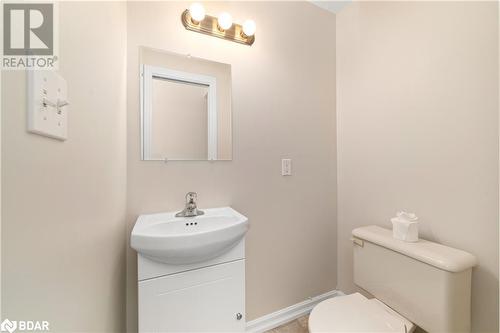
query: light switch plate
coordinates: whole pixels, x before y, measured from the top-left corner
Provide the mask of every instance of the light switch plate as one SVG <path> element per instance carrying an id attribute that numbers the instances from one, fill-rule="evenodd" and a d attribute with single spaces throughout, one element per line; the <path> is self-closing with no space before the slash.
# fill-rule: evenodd
<path id="1" fill-rule="evenodd" d="M 282 159 L 282 176 L 288 176 L 292 175 L 292 172 L 291 159 Z"/>
<path id="2" fill-rule="evenodd" d="M 67 102 L 67 85 L 65 80 L 59 74 L 54 71 L 34 70 L 28 72 L 28 92 L 27 128 L 29 132 L 61 140 L 67 140 L 68 105 L 57 108 L 58 103 Z"/>

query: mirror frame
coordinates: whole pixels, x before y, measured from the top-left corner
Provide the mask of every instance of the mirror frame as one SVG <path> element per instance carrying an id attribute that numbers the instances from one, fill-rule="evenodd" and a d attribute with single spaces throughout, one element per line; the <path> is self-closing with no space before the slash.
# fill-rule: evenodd
<path id="1" fill-rule="evenodd" d="M 154 78 L 165 79 L 171 81 L 183 83 L 203 85 L 208 86 L 207 110 L 208 140 L 208 153 L 207 160 L 212 161 L 217 159 L 217 125 L 216 78 L 211 76 L 173 70 L 161 67 L 141 64 L 141 85 L 140 89 L 141 95 L 141 159 L 145 161 L 156 161 L 185 160 L 187 159 L 179 159 L 164 157 L 164 159 L 155 159 L 151 157 L 152 145 L 152 118 L 153 114 L 152 95 L 152 84 Z"/>

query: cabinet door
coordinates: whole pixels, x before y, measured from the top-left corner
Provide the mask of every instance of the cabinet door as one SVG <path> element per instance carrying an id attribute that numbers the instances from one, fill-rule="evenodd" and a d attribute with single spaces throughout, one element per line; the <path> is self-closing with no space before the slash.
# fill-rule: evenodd
<path id="1" fill-rule="evenodd" d="M 148 332 L 245 332 L 245 259 L 233 262 L 180 273 L 139 282 L 139 332 L 143 333 Z M 243 318 L 237 319 L 238 312 L 242 314 Z"/>

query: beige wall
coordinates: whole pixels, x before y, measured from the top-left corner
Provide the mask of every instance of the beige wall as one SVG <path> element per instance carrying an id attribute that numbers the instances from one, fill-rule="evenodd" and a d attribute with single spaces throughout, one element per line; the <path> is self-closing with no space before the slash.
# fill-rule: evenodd
<path id="1" fill-rule="evenodd" d="M 251 227 L 248 234 L 246 251 L 247 319 L 252 319 L 333 289 L 336 285 L 336 203 L 335 119 L 335 16 L 306 2 L 277 3 L 273 2 L 206 2 L 207 13 L 217 14 L 221 10 L 228 10 L 238 22 L 253 17 L 258 27 L 255 44 L 249 47 L 185 30 L 180 21 L 180 15 L 189 2 L 128 2 L 128 214 L 127 223 L 129 232 L 139 214 L 183 209 L 185 192 L 197 191 L 201 208 L 230 205 L 249 217 Z M 220 162 L 140 162 L 139 73 L 139 45 L 232 64 L 233 112 L 233 160 Z M 137 329 L 137 290 L 136 253 L 129 249 L 127 264 L 127 321 L 130 332 Z M 292 158 L 294 175 L 290 177 L 281 177 L 281 158 Z M 325 39 L 318 31 L 330 37 Z M 297 22 L 297 25 L 282 22 Z"/>
<path id="2" fill-rule="evenodd" d="M 2 213 L 2 306 L 3 316 L 12 320 L 49 320 L 52 332 L 123 332 L 125 328 L 125 280 L 125 232 L 126 176 L 125 39 L 126 5 L 122 3 L 94 3 L 62 2 L 60 6 L 60 73 L 68 82 L 69 112 L 69 139 L 64 142 L 26 133 L 26 119 L 25 72 L 2 72 Z"/>
<path id="3" fill-rule="evenodd" d="M 339 244 L 338 271 L 339 288 L 346 292 L 353 292 L 350 232 L 355 227 L 371 223 L 390 227 L 389 219 L 399 208 L 414 211 L 420 216 L 422 237 L 471 252 L 479 258 L 479 266 L 473 271 L 472 302 L 473 332 L 498 332 L 498 68 L 498 12 L 496 3 L 452 2 L 359 2 L 345 7 L 337 16 L 338 176 L 338 240 Z"/>

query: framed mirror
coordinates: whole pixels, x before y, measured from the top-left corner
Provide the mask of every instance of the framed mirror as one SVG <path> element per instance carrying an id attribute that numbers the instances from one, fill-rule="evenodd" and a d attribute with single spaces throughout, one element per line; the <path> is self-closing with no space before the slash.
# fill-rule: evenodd
<path id="1" fill-rule="evenodd" d="M 172 53 L 143 48 L 141 48 L 141 91 L 142 159 L 157 161 L 190 160 L 230 160 L 232 156 L 231 107 L 231 69 L 229 65 Z"/>

